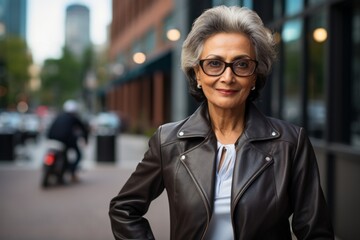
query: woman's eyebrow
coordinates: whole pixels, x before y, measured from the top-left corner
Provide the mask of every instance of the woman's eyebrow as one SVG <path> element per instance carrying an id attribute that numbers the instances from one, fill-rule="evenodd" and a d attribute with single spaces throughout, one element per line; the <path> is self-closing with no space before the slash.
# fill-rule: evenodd
<path id="1" fill-rule="evenodd" d="M 219 55 L 211 54 L 209 55 L 208 55 L 202 59 L 219 59 L 225 61 L 225 58 Z M 232 61 L 238 60 L 241 59 L 251 59 L 251 57 L 245 54 L 241 54 L 241 55 L 234 56 L 231 60 Z"/>

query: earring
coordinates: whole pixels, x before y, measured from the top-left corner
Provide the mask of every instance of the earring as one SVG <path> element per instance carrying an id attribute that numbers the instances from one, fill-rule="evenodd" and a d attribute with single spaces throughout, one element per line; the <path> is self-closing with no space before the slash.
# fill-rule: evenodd
<path id="1" fill-rule="evenodd" d="M 256 86 L 255 88 L 255 84 L 251 89 L 251 90 L 255 90 Z"/>
<path id="2" fill-rule="evenodd" d="M 198 89 L 201 89 L 202 88 L 201 84 L 198 83 L 197 86 Z"/>

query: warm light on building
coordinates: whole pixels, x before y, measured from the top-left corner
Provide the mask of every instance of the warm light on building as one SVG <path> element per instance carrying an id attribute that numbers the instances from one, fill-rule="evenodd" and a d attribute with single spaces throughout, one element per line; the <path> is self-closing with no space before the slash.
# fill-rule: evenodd
<path id="1" fill-rule="evenodd" d="M 176 41 L 180 39 L 181 35 L 180 31 L 177 29 L 171 29 L 167 31 L 167 38 L 171 41 Z"/>
<path id="2" fill-rule="evenodd" d="M 145 54 L 141 52 L 138 52 L 134 54 L 133 57 L 133 61 L 138 64 L 141 64 L 145 62 L 146 60 L 146 56 Z"/>
<path id="3" fill-rule="evenodd" d="M 326 29 L 322 28 L 318 28 L 316 29 L 315 29 L 313 33 L 313 37 L 315 41 L 320 43 L 326 41 L 327 37 L 327 33 Z"/>

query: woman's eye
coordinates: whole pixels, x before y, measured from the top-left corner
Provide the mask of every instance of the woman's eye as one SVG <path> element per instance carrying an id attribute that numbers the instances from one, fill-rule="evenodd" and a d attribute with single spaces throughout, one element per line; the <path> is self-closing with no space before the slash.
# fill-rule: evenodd
<path id="1" fill-rule="evenodd" d="M 208 66 L 213 67 L 217 67 L 221 66 L 221 62 L 217 60 L 211 60 L 208 62 Z"/>
<path id="2" fill-rule="evenodd" d="M 234 63 L 235 67 L 240 68 L 245 68 L 249 67 L 249 65 L 248 61 L 244 60 L 241 60 Z"/>

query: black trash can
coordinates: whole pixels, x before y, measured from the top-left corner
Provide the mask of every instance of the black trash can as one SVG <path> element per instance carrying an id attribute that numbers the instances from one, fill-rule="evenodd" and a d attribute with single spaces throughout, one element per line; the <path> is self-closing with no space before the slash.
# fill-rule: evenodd
<path id="1" fill-rule="evenodd" d="M 14 131 L 1 131 L 0 134 L 0 161 L 13 161 L 15 158 L 16 132 Z"/>
<path id="2" fill-rule="evenodd" d="M 110 135 L 97 135 L 96 140 L 96 158 L 98 162 L 111 162 L 115 163 L 116 159 L 116 135 L 112 134 L 108 134 Z"/>

